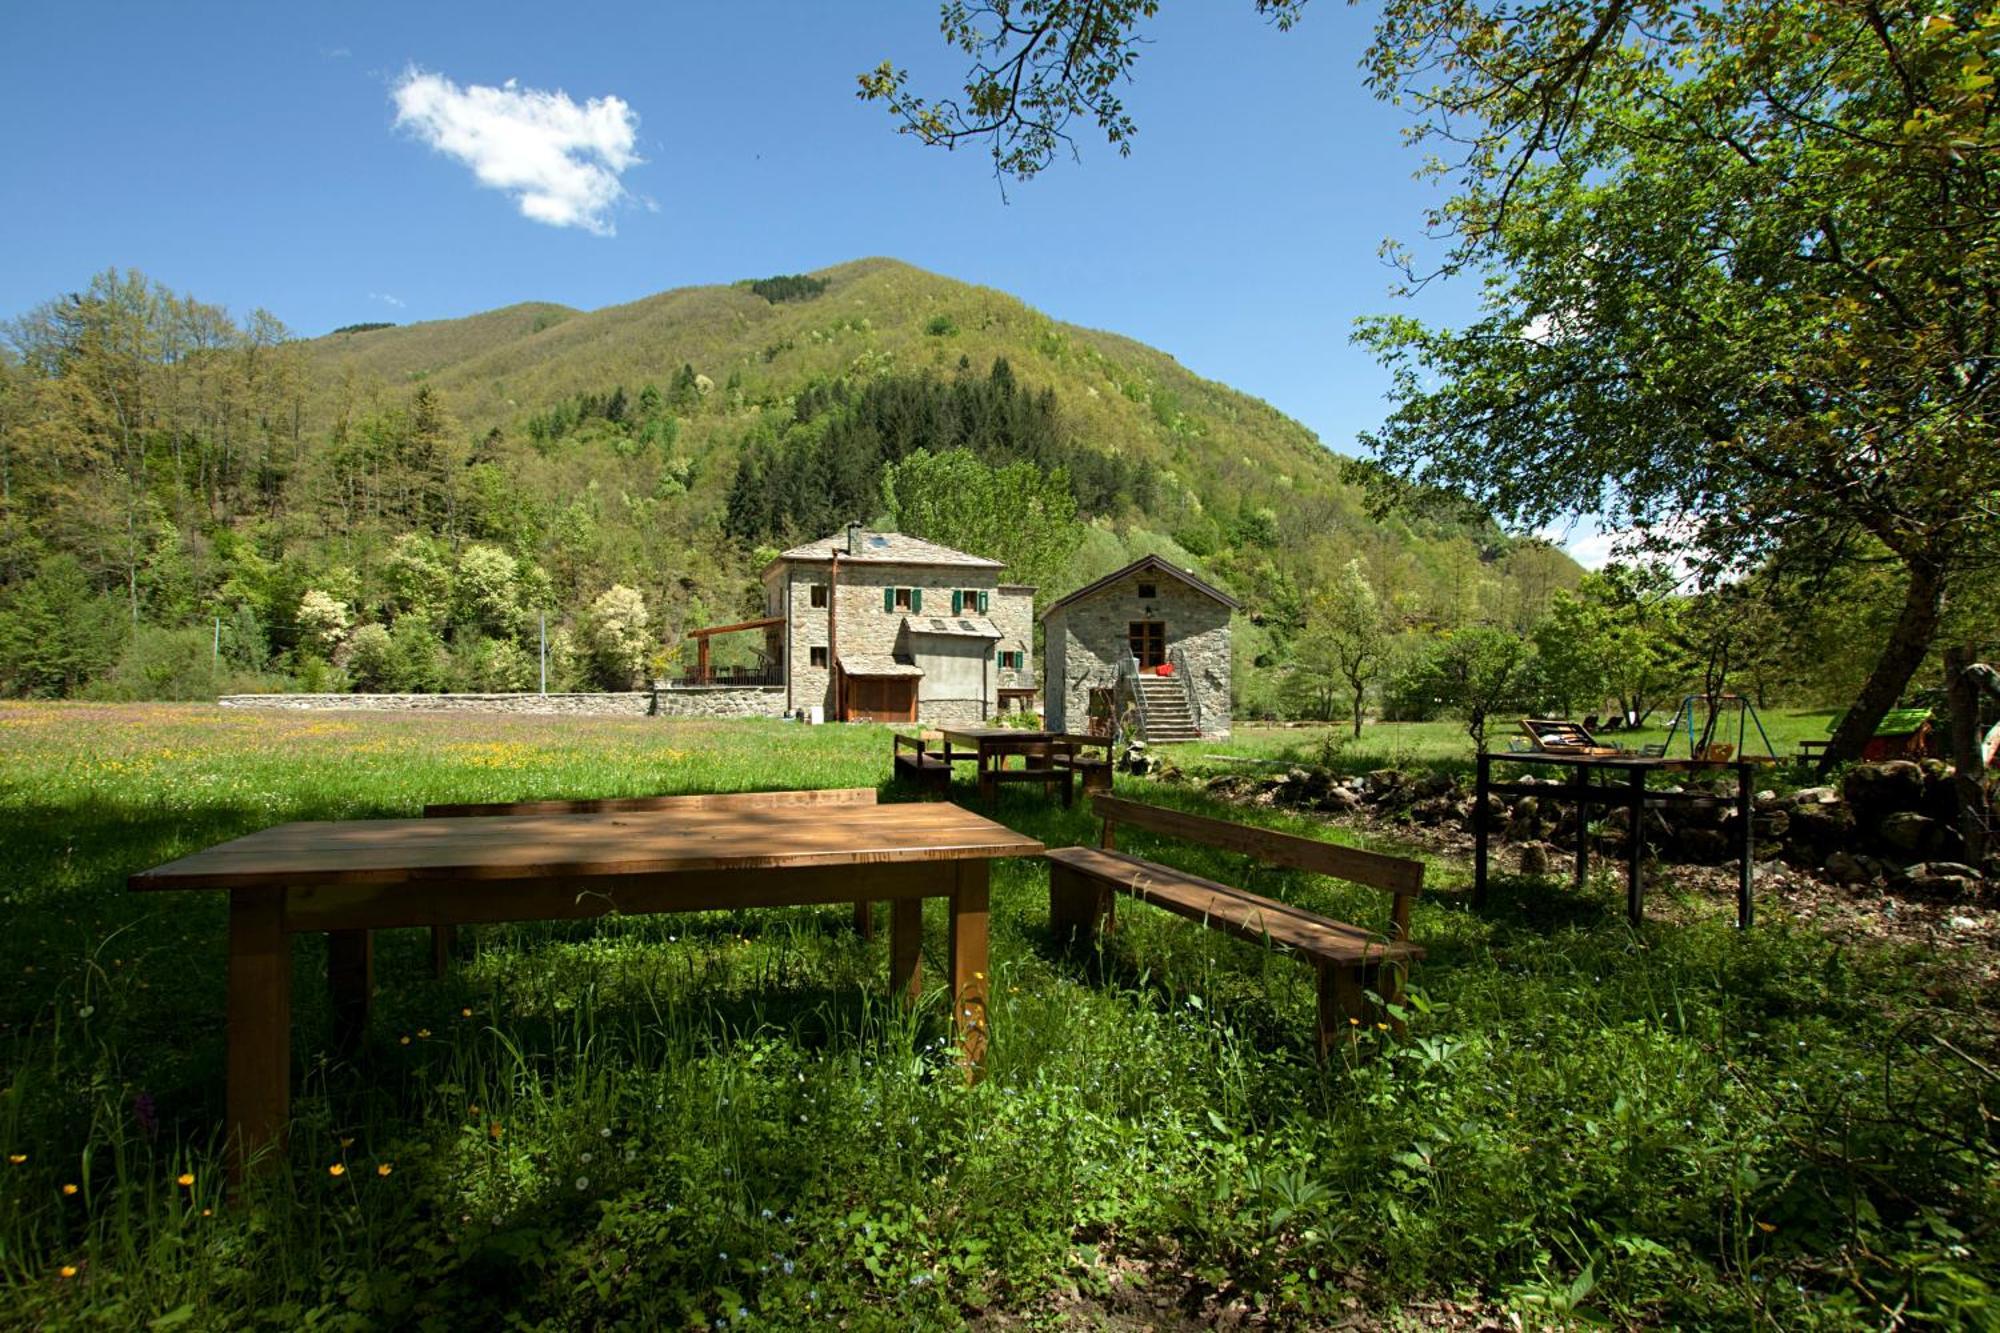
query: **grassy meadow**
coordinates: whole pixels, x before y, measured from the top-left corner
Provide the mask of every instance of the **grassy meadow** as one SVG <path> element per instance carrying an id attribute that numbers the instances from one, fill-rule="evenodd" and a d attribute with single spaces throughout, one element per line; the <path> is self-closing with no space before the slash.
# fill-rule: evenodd
<path id="1" fill-rule="evenodd" d="M 912 1015 L 884 1003 L 887 940 L 859 941 L 844 909 L 793 909 L 482 928 L 453 976 L 433 981 L 421 931 L 384 932 L 369 1040 L 353 1058 L 330 1051 L 319 938 L 298 939 L 290 1174 L 231 1201 L 222 1192 L 224 910 L 218 894 L 128 894 L 127 873 L 283 820 L 413 815 L 424 802 L 881 784 L 889 766 L 885 729 L 742 723 L 225 713 L 207 706 L 7 705 L 0 724 L 0 1323 L 21 1327 L 907 1327 L 1201 1324 L 1234 1304 L 1307 1327 L 1447 1300 L 1535 1325 L 1993 1326 L 2000 1171 L 1982 1101 L 1993 1100 L 1993 994 L 1966 987 L 1949 951 L 1824 937 L 1770 908 L 1741 936 L 1718 898 L 1632 933 L 1608 879 L 1586 891 L 1505 879 L 1477 914 L 1461 898 L 1462 868 L 1437 864 L 1413 925 L 1430 958 L 1416 969 L 1405 1036 L 1360 1029 L 1335 1061 L 1312 1058 L 1310 969 L 1145 908 L 1128 908 L 1100 956 L 1065 957 L 1048 938 L 1045 869 L 1012 861 L 994 871 L 991 1077 L 969 1089 L 956 1072 L 935 984 L 945 962 L 941 907 L 931 904 L 927 1003 Z M 1350 887 L 1136 838 L 1134 849 L 1361 923 L 1382 922 L 1386 905 Z M 1054 846 L 1089 839 L 1092 822 L 1017 790 L 993 813 Z M 1184 748 L 1279 759 L 1319 738 L 1294 730 Z M 1132 795 L 1205 809 L 1197 790 L 1131 782 Z M 1394 760 L 1373 730 L 1343 761 Z M 1298 829 L 1275 812 L 1232 812 Z"/>

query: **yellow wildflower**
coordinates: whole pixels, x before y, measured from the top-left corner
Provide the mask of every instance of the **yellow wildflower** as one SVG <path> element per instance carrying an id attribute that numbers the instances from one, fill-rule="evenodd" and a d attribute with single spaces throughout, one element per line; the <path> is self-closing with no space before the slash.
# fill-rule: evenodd
<path id="1" fill-rule="evenodd" d="M 329 1175 L 336 1178 L 343 1176 L 346 1171 L 344 1164 L 337 1162 L 329 1166 L 328 1171 Z"/>
<path id="2" fill-rule="evenodd" d="M 11 1164 L 18 1165 L 24 1164 L 27 1160 L 27 1155 L 22 1153 L 14 1153 L 8 1155 L 8 1160 Z"/>
<path id="3" fill-rule="evenodd" d="M 380 1177 L 386 1177 L 390 1175 L 393 1169 L 393 1165 L 387 1162 L 379 1163 L 376 1169 L 376 1174 Z"/>
<path id="4" fill-rule="evenodd" d="M 79 1191 L 79 1186 L 74 1183 L 64 1183 L 61 1188 L 62 1194 L 66 1196 L 75 1196 Z"/>
<path id="5" fill-rule="evenodd" d="M 77 1274 L 78 1270 L 75 1266 L 66 1264 L 60 1267 L 59 1274 L 62 1278 L 67 1279 L 74 1278 Z"/>
<path id="6" fill-rule="evenodd" d="M 177 1177 L 177 1183 L 183 1187 L 192 1187 L 195 1183 L 196 1176 L 191 1172 L 184 1172 Z"/>

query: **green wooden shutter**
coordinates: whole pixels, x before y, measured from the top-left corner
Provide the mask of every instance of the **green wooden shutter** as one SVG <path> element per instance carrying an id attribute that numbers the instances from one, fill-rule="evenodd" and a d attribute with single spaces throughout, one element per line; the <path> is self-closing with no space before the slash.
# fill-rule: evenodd
<path id="1" fill-rule="evenodd" d="M 979 591 L 977 594 L 977 609 L 979 613 L 983 615 L 988 612 L 989 604 L 989 594 L 985 591 Z"/>
<path id="2" fill-rule="evenodd" d="M 922 609 L 922 588 L 911 588 L 910 593 L 910 608 L 912 613 L 919 613 Z"/>
<path id="3" fill-rule="evenodd" d="M 961 614 L 963 609 L 962 603 L 963 599 L 963 592 L 955 589 L 952 593 L 952 614 L 955 616 Z"/>
<path id="4" fill-rule="evenodd" d="M 884 591 L 884 608 L 885 612 L 893 612 L 894 606 L 895 588 L 885 586 Z"/>

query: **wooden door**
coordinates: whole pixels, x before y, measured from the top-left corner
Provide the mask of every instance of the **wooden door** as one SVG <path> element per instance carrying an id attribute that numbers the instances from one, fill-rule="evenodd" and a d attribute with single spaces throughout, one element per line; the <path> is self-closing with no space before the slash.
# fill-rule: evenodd
<path id="1" fill-rule="evenodd" d="M 1162 664 L 1166 661 L 1164 621 L 1136 621 L 1129 623 L 1128 634 L 1131 654 L 1137 661 L 1141 669 L 1148 669 Z"/>
<path id="2" fill-rule="evenodd" d="M 916 721 L 917 679 L 912 677 L 869 677 L 847 676 L 846 680 L 847 696 L 847 719 L 896 723 Z"/>

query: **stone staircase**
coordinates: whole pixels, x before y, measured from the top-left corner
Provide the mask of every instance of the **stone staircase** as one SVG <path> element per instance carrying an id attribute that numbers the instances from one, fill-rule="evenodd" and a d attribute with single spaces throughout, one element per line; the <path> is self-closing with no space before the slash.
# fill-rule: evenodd
<path id="1" fill-rule="evenodd" d="M 1134 680 L 1144 702 L 1144 738 L 1148 744 L 1166 744 L 1197 740 L 1199 736 L 1189 699 L 1186 679 L 1180 675 L 1170 676 L 1140 675 Z"/>

